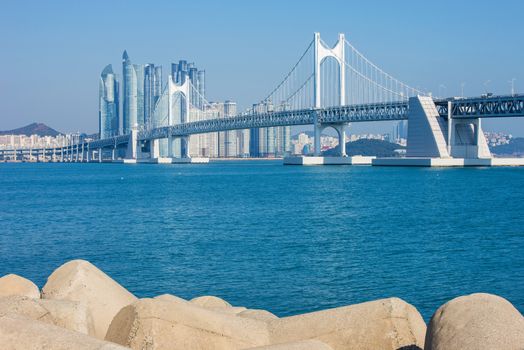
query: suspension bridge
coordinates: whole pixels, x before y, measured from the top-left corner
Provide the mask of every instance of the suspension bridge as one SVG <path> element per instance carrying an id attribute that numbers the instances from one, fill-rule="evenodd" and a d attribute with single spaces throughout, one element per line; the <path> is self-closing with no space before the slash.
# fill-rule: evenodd
<path id="1" fill-rule="evenodd" d="M 203 97 L 188 79 L 177 85 L 170 76 L 154 109 L 153 118 L 144 125 L 133 129 L 129 134 L 91 141 L 79 141 L 59 148 L 30 150 L 29 154 L 45 160 L 76 162 L 102 161 L 103 150 L 111 150 L 111 159 L 116 160 L 117 149 L 125 149 L 124 162 L 134 162 L 142 160 L 159 160 L 159 140 L 167 140 L 167 161 L 191 162 L 188 144 L 191 136 L 205 133 L 245 129 L 299 125 L 314 125 L 314 155 L 320 157 L 320 135 L 325 128 L 333 128 L 337 133 L 340 145 L 345 145 L 345 131 L 348 123 L 408 120 L 408 135 L 407 158 L 470 159 L 492 159 L 481 126 L 481 118 L 524 117 L 524 95 L 474 97 L 470 98 L 434 98 L 428 93 L 412 87 L 387 73 L 368 59 L 340 34 L 334 47 L 327 45 L 321 38 L 319 33 L 315 33 L 313 38 L 297 61 L 274 89 L 251 108 L 232 117 L 220 117 L 217 108 Z M 0 150 L 0 159 L 23 157 L 25 150 Z M 341 158 L 346 157 L 346 150 L 343 146 L 339 148 Z M 175 155 L 175 143 L 179 139 L 179 153 Z"/>

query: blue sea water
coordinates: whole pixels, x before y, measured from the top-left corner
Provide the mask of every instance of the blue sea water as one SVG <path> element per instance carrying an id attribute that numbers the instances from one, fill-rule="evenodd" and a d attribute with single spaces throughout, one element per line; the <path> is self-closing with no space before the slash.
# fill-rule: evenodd
<path id="1" fill-rule="evenodd" d="M 27 277 L 42 287 L 51 272 L 66 261 L 79 258 L 89 260 L 139 297 L 169 293 L 185 298 L 203 295 L 217 295 L 236 305 L 266 309 L 280 316 L 290 315 L 393 296 L 399 297 L 416 306 L 427 321 L 440 305 L 456 296 L 476 292 L 488 292 L 504 296 L 522 312 L 524 307 L 524 168 L 477 168 L 449 169 L 350 167 L 304 167 L 282 166 L 279 161 L 229 161 L 198 165 L 45 164 L 0 164 L 0 274 L 15 273 Z"/>

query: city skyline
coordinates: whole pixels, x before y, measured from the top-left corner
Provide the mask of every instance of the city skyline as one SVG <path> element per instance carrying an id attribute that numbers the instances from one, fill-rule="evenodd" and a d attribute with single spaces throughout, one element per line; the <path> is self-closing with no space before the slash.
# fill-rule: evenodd
<path id="1" fill-rule="evenodd" d="M 338 32 L 347 32 L 353 41 L 376 62 L 387 66 L 388 70 L 415 86 L 431 91 L 435 94 L 460 95 L 463 87 L 467 96 L 479 95 L 487 90 L 501 94 L 510 92 L 512 78 L 517 93 L 524 79 L 520 64 L 524 59 L 523 50 L 510 45 L 512 36 L 518 33 L 517 10 L 524 6 L 515 0 L 506 3 L 516 11 L 503 11 L 503 7 L 491 8 L 488 2 L 478 2 L 473 10 L 464 4 L 455 4 L 448 16 L 454 27 L 446 30 L 435 18 L 422 19 L 422 14 L 435 9 L 438 5 L 410 3 L 390 5 L 384 2 L 376 14 L 377 26 L 368 26 L 365 17 L 356 13 L 370 13 L 372 5 L 331 2 L 316 11 L 306 5 L 281 4 L 279 13 L 271 13 L 275 25 L 263 31 L 253 29 L 270 11 L 261 3 L 244 5 L 240 2 L 226 2 L 221 5 L 205 2 L 194 4 L 176 4 L 179 12 L 198 11 L 200 24 L 177 36 L 175 28 L 169 33 L 168 11 L 159 11 L 155 21 L 145 20 L 148 25 L 130 29 L 129 37 L 122 35 L 124 15 L 119 15 L 114 19 L 117 30 L 101 41 L 101 32 L 81 18 L 81 14 L 89 19 L 97 13 L 102 23 L 110 19 L 105 11 L 115 9 L 118 4 L 104 4 L 96 2 L 74 8 L 64 2 L 54 1 L 41 8 L 37 2 L 28 9 L 7 4 L 3 24 L 13 35 L 2 39 L 7 53 L 0 59 L 4 66 L 11 67 L 3 79 L 4 87 L 2 129 L 9 129 L 34 121 L 44 122 L 65 132 L 78 131 L 92 132 L 96 130 L 97 92 L 92 80 L 107 63 L 107 57 L 116 57 L 127 47 L 137 62 L 156 62 L 167 68 L 166 61 L 186 57 L 205 67 L 210 78 L 207 90 L 211 100 L 236 100 L 240 111 L 258 101 L 293 62 L 312 31 L 319 30 L 333 42 Z M 518 136 L 524 134 L 524 127 L 517 121 L 486 121 L 486 130 L 505 130 Z M 49 87 L 50 73 L 58 69 L 71 70 L 74 65 L 76 74 L 68 75 L 68 82 Z M 130 2 L 125 14 L 134 19 L 144 16 L 137 3 Z M 281 30 L 292 10 L 298 11 L 302 20 L 290 19 L 297 25 Z M 362 128 L 390 130 L 391 126 L 382 125 L 368 126 L 355 126 L 357 132 Z M 62 11 L 61 20 L 54 23 L 54 10 L 59 7 Z M 29 76 L 33 78 L 30 91 L 22 84 Z M 157 1 L 158 6 L 170 10 L 174 5 Z M 255 42 L 247 51 L 238 43 Z M 191 24 L 188 16 L 180 16 L 181 23 Z M 20 103 L 27 96 L 35 102 L 30 104 Z M 491 22 L 483 23 L 477 19 L 489 16 Z M 396 26 L 400 19 L 411 26 Z M 149 35 L 151 41 L 135 40 Z M 327 10 L 337 7 L 340 13 Z M 413 26 L 428 30 L 413 30 Z M 259 16 L 245 16 L 256 12 Z M 236 29 L 243 25 L 242 33 Z"/>

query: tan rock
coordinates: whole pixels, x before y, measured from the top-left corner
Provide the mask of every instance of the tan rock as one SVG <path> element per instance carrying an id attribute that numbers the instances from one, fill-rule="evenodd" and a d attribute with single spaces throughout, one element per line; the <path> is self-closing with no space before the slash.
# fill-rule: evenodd
<path id="1" fill-rule="evenodd" d="M 237 314 L 239 315 L 237 316 L 251 318 L 263 321 L 270 321 L 279 318 L 270 312 L 265 310 L 252 309 L 248 309 Z"/>
<path id="2" fill-rule="evenodd" d="M 193 298 L 190 302 L 196 305 L 206 308 L 225 308 L 233 306 L 226 301 L 220 298 L 213 296 L 200 296 L 202 297 Z"/>
<path id="3" fill-rule="evenodd" d="M 191 303 L 174 302 L 158 299 L 141 299 L 122 309 L 114 318 L 107 332 L 106 340 L 136 349 L 161 350 L 166 349 L 175 350 L 190 349 L 213 350 L 233 350 L 270 344 L 268 342 L 269 337 L 266 323 L 256 320 L 238 317 L 230 314 L 215 312 Z"/>
<path id="4" fill-rule="evenodd" d="M 524 318 L 517 309 L 505 299 L 495 295 L 479 293 L 456 298 L 443 305 L 436 311 L 431 320 L 427 331 L 425 347 L 426 350 L 478 350 L 489 349 L 520 350 L 524 349 Z"/>
<path id="5" fill-rule="evenodd" d="M 154 297 L 154 299 L 175 302 L 181 302 L 188 303 L 188 301 L 182 298 L 169 294 L 165 294 Z"/>
<path id="6" fill-rule="evenodd" d="M 209 310 L 217 312 L 225 313 L 229 314 L 236 315 L 248 309 L 244 307 L 238 307 L 232 306 L 230 307 L 216 307 L 206 308 Z"/>
<path id="7" fill-rule="evenodd" d="M 85 304 L 78 302 L 59 300 L 55 300 L 33 299 L 21 296 L 9 296 L 11 297 L 0 298 L 0 315 L 5 315 L 14 314 L 23 316 L 31 319 L 36 320 L 85 334 L 94 335 L 94 327 L 92 318 Z"/>
<path id="8" fill-rule="evenodd" d="M 315 340 L 307 340 L 303 341 L 271 345 L 253 348 L 249 348 L 249 350 L 334 350 L 329 346 L 321 341 Z"/>
<path id="9" fill-rule="evenodd" d="M 136 297 L 129 292 L 103 272 L 87 261 L 79 260 L 75 260 L 62 265 L 51 274 L 42 290 L 42 298 L 44 299 L 76 301 L 85 303 L 93 318 L 95 329 L 95 336 L 100 339 L 104 339 L 110 323 L 115 315 L 124 307 L 135 301 Z"/>
<path id="10" fill-rule="evenodd" d="M 31 281 L 27 279 L 17 275 L 13 274 L 9 274 L 0 278 L 0 297 L 13 296 L 11 295 L 25 296 L 31 298 L 40 298 L 40 292 L 37 286 Z"/>
<path id="11" fill-rule="evenodd" d="M 30 319 L 17 315 L 2 315 L 0 318 L 0 342 L 2 350 L 74 350 L 125 350 L 126 348 L 115 344 L 104 341 L 46 323 Z"/>
<path id="12" fill-rule="evenodd" d="M 414 307 L 398 298 L 390 298 L 370 302 L 273 320 L 268 322 L 269 327 L 271 344 L 276 344 L 311 339 L 321 340 L 335 350 L 358 349 L 363 350 L 367 349 L 396 350 L 404 347 L 423 348 L 426 326 L 420 314 Z"/>

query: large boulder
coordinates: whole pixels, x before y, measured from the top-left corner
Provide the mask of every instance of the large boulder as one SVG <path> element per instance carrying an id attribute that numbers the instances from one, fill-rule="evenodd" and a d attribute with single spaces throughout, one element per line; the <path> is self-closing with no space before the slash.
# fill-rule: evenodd
<path id="1" fill-rule="evenodd" d="M 196 305 L 206 308 L 214 309 L 215 308 L 227 308 L 232 307 L 232 305 L 226 301 L 218 297 L 212 296 L 202 296 L 200 297 L 192 298 L 190 302 Z"/>
<path id="2" fill-rule="evenodd" d="M 334 350 L 329 346 L 321 341 L 315 340 L 303 340 L 305 341 L 300 341 L 288 343 L 278 344 L 246 349 L 247 350 Z"/>
<path id="3" fill-rule="evenodd" d="M 94 327 L 92 318 L 85 304 L 78 302 L 62 300 L 31 299 L 26 297 L 18 296 L 9 296 L 11 297 L 0 298 L 0 315 L 4 315 L 15 314 L 71 330 L 90 335 L 94 335 Z"/>
<path id="4" fill-rule="evenodd" d="M 270 344 L 276 344 L 311 339 L 321 340 L 335 350 L 358 349 L 363 350 L 367 349 L 396 350 L 400 348 L 423 349 L 426 326 L 420 314 L 414 307 L 398 298 L 391 298 L 295 316 L 276 319 L 268 322 L 270 334 Z"/>
<path id="5" fill-rule="evenodd" d="M 197 297 L 190 300 L 191 303 L 210 310 L 223 313 L 234 314 L 238 314 L 248 309 L 244 307 L 233 306 L 226 301 L 218 297 L 212 296 L 200 296 L 202 297 Z"/>
<path id="6" fill-rule="evenodd" d="M 104 339 L 108 328 L 114 316 L 124 307 L 134 302 L 137 298 L 103 272 L 87 261 L 81 260 L 75 260 L 62 265 L 51 274 L 42 290 L 42 299 L 64 300 L 84 302 L 92 315 L 95 327 L 95 336 L 100 339 Z"/>
<path id="7" fill-rule="evenodd" d="M 0 297 L 13 296 L 13 295 L 24 296 L 31 298 L 40 298 L 40 292 L 37 286 L 31 281 L 27 279 L 17 275 L 13 274 L 9 274 L 0 278 Z"/>
<path id="8" fill-rule="evenodd" d="M 167 301 L 184 303 L 188 303 L 188 301 L 182 298 L 169 294 L 164 294 L 160 295 L 153 298 L 155 299 Z"/>
<path id="9" fill-rule="evenodd" d="M 189 302 L 163 300 L 159 299 L 141 299 L 121 310 L 112 321 L 107 333 L 106 340 L 136 349 L 160 350 L 165 349 L 175 350 L 190 349 L 213 350 L 232 350 L 241 349 L 269 344 L 268 340 L 267 323 L 259 321 L 240 317 L 230 314 L 212 311 Z"/>
<path id="10" fill-rule="evenodd" d="M 270 312 L 265 310 L 253 309 L 248 309 L 236 314 L 240 317 L 243 317 L 255 319 L 263 321 L 271 321 L 276 319 L 279 318 Z"/>
<path id="11" fill-rule="evenodd" d="M 505 299 L 495 295 L 479 293 L 456 298 L 443 305 L 436 311 L 431 320 L 427 332 L 425 346 L 425 350 L 476 350 L 491 349 L 520 350 L 524 349 L 524 318 L 517 309 Z"/>
<path id="12" fill-rule="evenodd" d="M 42 322 L 30 319 L 17 315 L 0 315 L 0 342 L 2 350 L 28 350 L 26 349 L 42 350 L 125 350 L 126 348 L 119 345 L 96 339 L 80 333 L 72 331 Z"/>

